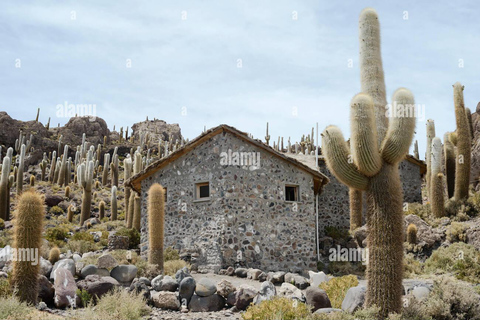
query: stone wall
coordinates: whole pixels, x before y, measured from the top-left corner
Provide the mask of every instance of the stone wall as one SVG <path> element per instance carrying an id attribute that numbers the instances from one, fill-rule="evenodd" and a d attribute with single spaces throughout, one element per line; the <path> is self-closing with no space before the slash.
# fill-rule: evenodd
<path id="1" fill-rule="evenodd" d="M 157 182 L 167 188 L 167 197 L 165 223 L 165 246 L 173 246 L 183 252 L 195 252 L 198 256 L 199 271 L 212 271 L 238 263 L 267 271 L 272 270 L 299 271 L 316 268 L 315 217 L 315 203 L 313 187 L 313 177 L 297 167 L 229 133 L 223 133 L 215 136 L 180 158 L 172 162 L 152 176 L 142 181 L 142 210 L 141 249 L 144 254 L 148 248 L 147 201 L 147 192 L 152 183 Z M 260 167 L 256 169 L 251 167 L 244 167 L 220 164 L 220 154 L 230 149 L 234 152 L 260 152 Z M 211 199 L 205 202 L 194 202 L 194 187 L 196 182 L 210 181 Z M 300 202 L 295 203 L 284 201 L 285 183 L 299 185 Z"/>

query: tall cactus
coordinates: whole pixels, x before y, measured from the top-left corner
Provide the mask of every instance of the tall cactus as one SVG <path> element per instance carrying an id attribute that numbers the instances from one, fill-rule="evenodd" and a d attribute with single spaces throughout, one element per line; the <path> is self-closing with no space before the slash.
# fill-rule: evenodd
<path id="1" fill-rule="evenodd" d="M 117 220 L 118 207 L 117 204 L 117 187 L 115 186 L 113 186 L 111 192 L 111 221 L 113 221 Z"/>
<path id="2" fill-rule="evenodd" d="M 156 183 L 150 187 L 148 194 L 148 216 L 149 238 L 149 244 L 148 263 L 158 265 L 159 269 L 163 271 L 164 267 L 163 266 L 164 261 L 163 257 L 164 239 L 164 221 L 165 217 L 164 206 L 164 190 L 162 186 Z"/>
<path id="3" fill-rule="evenodd" d="M 470 134 L 470 139 L 473 140 L 474 138 L 474 131 L 473 127 L 472 114 L 470 109 L 469 108 L 465 108 L 465 112 L 467 120 L 469 132 Z"/>
<path id="4" fill-rule="evenodd" d="M 110 163 L 110 154 L 108 153 L 107 152 L 104 156 L 103 174 L 102 177 L 102 185 L 106 186 L 107 184 L 108 186 L 108 171 Z"/>
<path id="5" fill-rule="evenodd" d="M 3 159 L 1 175 L 0 182 L 0 218 L 4 220 L 9 220 L 9 198 L 10 196 L 9 179 L 11 164 L 11 159 L 7 154 Z"/>
<path id="6" fill-rule="evenodd" d="M 468 197 L 470 176 L 471 154 L 471 139 L 465 110 L 463 93 L 464 87 L 458 82 L 453 85 L 454 91 L 454 99 L 455 109 L 457 141 L 457 158 L 456 165 L 454 199 L 459 200 L 465 199 Z"/>
<path id="7" fill-rule="evenodd" d="M 363 194 L 361 190 L 360 190 L 349 188 L 349 193 L 350 215 L 350 230 L 353 231 L 358 228 L 362 226 L 362 222 L 363 204 L 362 200 Z"/>
<path id="8" fill-rule="evenodd" d="M 426 125 L 427 142 L 426 151 L 426 163 L 427 167 L 426 178 L 426 186 L 427 196 L 428 200 L 431 200 L 430 194 L 431 172 L 431 151 L 432 141 L 435 136 L 436 136 L 435 131 L 435 125 L 433 120 L 432 119 L 428 119 Z"/>
<path id="9" fill-rule="evenodd" d="M 125 215 L 126 224 L 128 225 L 129 214 L 128 213 L 129 203 L 131 191 L 130 187 L 128 187 L 125 183 L 131 176 L 132 172 L 133 164 L 131 159 L 129 155 L 125 159 L 123 163 L 124 165 L 124 190 L 125 196 L 124 198 L 125 204 L 124 206 L 126 214 Z"/>
<path id="10" fill-rule="evenodd" d="M 118 156 L 119 155 L 115 154 L 110 165 L 110 169 L 111 175 L 112 186 L 114 186 L 118 187 L 119 171 L 119 163 Z"/>
<path id="11" fill-rule="evenodd" d="M 132 225 L 135 230 L 140 231 L 141 225 L 141 198 L 136 194 L 135 193 L 134 200 L 134 208 L 133 225 Z"/>
<path id="12" fill-rule="evenodd" d="M 53 151 L 52 154 L 50 169 L 49 174 L 49 180 L 52 184 L 54 181 L 55 172 L 56 162 L 56 151 Z"/>
<path id="13" fill-rule="evenodd" d="M 79 186 L 83 188 L 82 203 L 81 207 L 80 226 L 83 226 L 84 222 L 89 218 L 91 213 L 92 191 L 94 165 L 94 161 L 89 161 L 85 163 L 83 163 L 79 166 L 77 170 L 77 177 Z"/>
<path id="14" fill-rule="evenodd" d="M 420 159 L 419 155 L 418 140 L 415 140 L 414 149 L 414 156 L 416 159 Z"/>
<path id="15" fill-rule="evenodd" d="M 15 213 L 14 226 L 14 248 L 19 252 L 29 251 L 31 257 L 36 254 L 36 258 L 40 257 L 40 250 L 42 242 L 43 221 L 45 213 L 44 202 L 43 198 L 38 194 L 33 191 L 27 191 L 20 195 Z M 38 276 L 40 269 L 40 264 L 26 259 L 16 259 L 13 263 L 13 268 L 12 283 L 17 289 L 17 294 L 21 301 L 36 304 L 38 293 Z"/>
<path id="16" fill-rule="evenodd" d="M 64 151 L 62 161 L 58 178 L 58 184 L 61 185 L 59 186 L 66 185 L 67 165 L 68 151 L 68 145 L 65 145 L 64 147 Z"/>
<path id="17" fill-rule="evenodd" d="M 379 307 L 383 318 L 391 312 L 401 312 L 401 307 L 403 264 L 403 238 L 404 240 L 402 201 L 403 197 L 398 168 L 399 161 L 403 160 L 412 142 L 415 125 L 415 119 L 414 115 L 392 117 L 385 137 L 378 149 L 373 98 L 361 92 L 353 98 L 351 105 L 351 122 L 360 122 L 351 124 L 351 146 L 353 153 L 353 163 L 350 159 L 349 149 L 339 128 L 332 126 L 327 127 L 323 133 L 322 147 L 329 170 L 342 182 L 351 188 L 359 189 L 366 192 L 369 199 L 369 209 L 367 213 L 369 259 L 367 270 L 368 287 L 366 296 L 367 306 L 375 305 Z M 414 106 L 414 98 L 410 91 L 403 87 L 395 91 L 392 99 L 395 105 Z"/>
<path id="18" fill-rule="evenodd" d="M 431 153 L 431 182 L 430 184 L 431 188 L 430 192 L 432 213 L 436 217 L 443 217 L 445 214 L 444 201 L 444 195 L 443 174 L 441 174 L 442 152 L 442 144 L 440 138 L 436 137 L 432 140 Z"/>
<path id="19" fill-rule="evenodd" d="M 452 198 L 454 194 L 455 182 L 455 150 L 454 146 L 450 140 L 450 134 L 448 131 L 444 136 L 444 164 L 446 177 L 446 181 L 448 196 L 448 198 Z"/>
<path id="20" fill-rule="evenodd" d="M 24 167 L 25 153 L 25 149 L 26 147 L 23 143 L 21 146 L 19 159 L 18 161 L 17 182 L 16 187 L 17 191 L 17 195 L 21 194 L 23 190 L 23 181 Z"/>

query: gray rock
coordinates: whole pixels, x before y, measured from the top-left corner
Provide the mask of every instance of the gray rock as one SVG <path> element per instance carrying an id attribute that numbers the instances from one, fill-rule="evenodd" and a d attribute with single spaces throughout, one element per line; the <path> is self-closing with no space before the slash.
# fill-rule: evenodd
<path id="1" fill-rule="evenodd" d="M 72 258 L 74 261 L 76 263 L 82 259 L 80 255 L 76 253 L 72 255 Z"/>
<path id="2" fill-rule="evenodd" d="M 12 250 L 11 246 L 7 245 L 4 248 L 0 249 L 0 268 L 3 268 L 5 265 L 7 261 L 11 261 L 12 259 Z"/>
<path id="3" fill-rule="evenodd" d="M 115 286 L 120 284 L 116 280 L 111 277 L 102 277 L 96 274 L 92 274 L 87 276 L 86 276 L 85 280 L 82 280 L 77 283 L 77 286 L 81 289 L 87 291 L 90 295 L 96 299 L 113 290 Z"/>
<path id="4" fill-rule="evenodd" d="M 202 297 L 206 297 L 214 294 L 217 290 L 215 284 L 210 280 L 206 278 L 202 278 L 197 281 L 196 286 L 195 292 L 198 296 Z"/>
<path id="5" fill-rule="evenodd" d="M 43 275 L 39 275 L 38 278 L 38 289 L 39 287 L 38 295 L 39 299 L 49 305 L 53 305 L 55 292 L 53 284 L 49 281 L 47 277 Z"/>
<path id="6" fill-rule="evenodd" d="M 139 282 L 143 282 L 145 285 L 150 286 L 151 286 L 151 282 L 148 278 L 144 277 L 140 277 L 138 280 Z"/>
<path id="7" fill-rule="evenodd" d="M 311 286 L 319 288 L 317 287 L 322 283 L 327 282 L 329 279 L 327 275 L 323 272 L 318 272 L 309 271 L 309 276 L 310 280 L 309 281 Z"/>
<path id="8" fill-rule="evenodd" d="M 235 270 L 235 275 L 238 277 L 242 278 L 246 278 L 247 276 L 248 270 L 245 268 L 238 268 L 236 269 Z"/>
<path id="9" fill-rule="evenodd" d="M 266 281 L 261 284 L 261 285 L 260 289 L 257 295 L 254 299 L 253 302 L 254 304 L 258 304 L 262 302 L 262 301 L 271 300 L 276 294 L 276 289 L 274 285 L 270 282 Z"/>
<path id="10" fill-rule="evenodd" d="M 94 265 L 88 265 L 83 268 L 82 269 L 80 273 L 80 277 L 83 279 L 90 275 L 98 275 L 102 277 L 110 276 L 110 272 L 106 269 L 102 269 L 98 268 Z"/>
<path id="11" fill-rule="evenodd" d="M 76 271 L 75 262 L 72 260 L 74 259 L 64 259 L 56 262 L 53 266 L 52 270 L 50 274 L 50 279 L 56 280 L 55 279 L 55 271 L 58 269 L 63 268 L 69 271 L 72 275 L 72 277 L 75 275 Z"/>
<path id="12" fill-rule="evenodd" d="M 155 307 L 163 309 L 171 310 L 175 310 L 176 311 L 180 309 L 180 303 L 176 293 L 175 292 L 171 292 L 165 291 L 159 292 L 153 291 L 152 296 L 152 301 Z"/>
<path id="13" fill-rule="evenodd" d="M 258 280 L 262 282 L 266 281 L 267 277 L 267 274 L 264 272 L 263 272 L 258 276 Z"/>
<path id="14" fill-rule="evenodd" d="M 233 292 L 231 292 L 228 296 L 227 295 L 226 302 L 228 306 L 233 307 L 235 305 L 236 295 L 236 291 Z"/>
<path id="15" fill-rule="evenodd" d="M 140 294 L 142 294 L 144 298 L 147 302 L 151 302 L 152 297 L 151 296 L 151 292 L 147 286 L 144 282 L 140 282 L 137 278 L 137 281 L 133 281 L 129 288 L 130 293 L 131 292 L 134 291 L 137 295 Z M 156 292 L 154 291 L 153 291 L 152 292 Z"/>
<path id="16" fill-rule="evenodd" d="M 167 291 L 174 292 L 176 291 L 178 287 L 178 282 L 177 284 L 176 280 L 169 276 L 164 276 L 161 280 L 157 280 L 158 276 L 152 280 L 152 288 L 156 291 Z"/>
<path id="17" fill-rule="evenodd" d="M 53 267 L 50 261 L 45 259 L 42 257 L 40 257 L 40 274 L 41 274 L 47 277 L 49 276 L 51 272 Z"/>
<path id="18" fill-rule="evenodd" d="M 239 310 L 246 310 L 246 309 L 253 301 L 258 292 L 256 289 L 250 286 L 246 285 L 241 285 L 236 292 L 235 301 L 235 307 Z"/>
<path id="19" fill-rule="evenodd" d="M 118 266 L 118 262 L 116 260 L 111 254 L 107 253 L 104 254 L 98 258 L 97 264 L 98 268 L 111 269 L 116 268 L 114 267 Z"/>
<path id="20" fill-rule="evenodd" d="M 358 309 L 362 307 L 364 303 L 365 299 L 366 287 L 364 286 L 359 286 L 355 287 L 349 288 L 344 299 L 342 303 L 342 310 L 346 312 L 353 313 Z"/>
<path id="21" fill-rule="evenodd" d="M 305 297 L 300 289 L 299 289 L 292 284 L 285 282 L 283 283 L 282 283 L 281 287 L 277 289 L 277 294 L 278 296 L 288 298 L 293 300 L 297 300 L 302 302 L 306 301 Z"/>
<path id="22" fill-rule="evenodd" d="M 236 291 L 236 289 L 234 285 L 232 283 L 225 279 L 222 279 L 216 286 L 217 294 L 218 294 L 224 298 L 227 298 L 229 294 L 235 291 Z"/>
<path id="23" fill-rule="evenodd" d="M 162 275 L 158 275 L 158 276 L 152 279 L 151 284 L 152 289 L 156 291 L 161 291 L 159 290 L 160 286 L 160 283 L 164 276 Z"/>
<path id="24" fill-rule="evenodd" d="M 337 312 L 344 312 L 340 309 L 332 308 L 322 308 L 317 310 L 313 313 L 318 314 L 327 314 Z"/>
<path id="25" fill-rule="evenodd" d="M 298 274 L 294 273 L 286 273 L 284 278 L 286 283 L 290 283 L 294 285 L 298 288 L 302 290 L 306 288 L 310 285 L 308 281 L 302 276 Z"/>
<path id="26" fill-rule="evenodd" d="M 235 274 L 235 270 L 234 268 L 230 266 L 231 267 L 228 267 L 226 271 L 226 275 L 231 276 L 233 276 Z"/>
<path id="27" fill-rule="evenodd" d="M 285 272 L 280 271 L 278 272 L 268 272 L 267 277 L 267 281 L 269 281 L 273 283 L 274 284 L 283 284 L 281 283 L 285 282 Z"/>
<path id="28" fill-rule="evenodd" d="M 428 287 L 422 286 L 416 286 L 411 292 L 416 299 L 416 300 L 421 301 L 427 298 L 428 298 L 429 294 L 430 294 L 430 290 Z"/>
<path id="29" fill-rule="evenodd" d="M 119 265 L 117 266 L 111 270 L 110 275 L 112 277 L 121 283 L 128 283 L 132 281 L 135 277 L 137 273 L 138 270 L 136 266 L 132 265 Z"/>
<path id="30" fill-rule="evenodd" d="M 177 271 L 175 275 L 175 278 L 178 283 L 180 283 L 183 279 L 187 277 L 191 277 L 190 273 L 187 267 L 183 267 L 183 268 Z"/>
<path id="31" fill-rule="evenodd" d="M 262 271 L 258 269 L 248 269 L 247 274 L 247 279 L 256 280 L 258 280 L 259 275 L 263 272 Z"/>
<path id="32" fill-rule="evenodd" d="M 90 257 L 94 257 L 95 255 L 95 253 L 93 252 L 87 252 L 82 255 L 82 259 L 88 258 Z"/>
<path id="33" fill-rule="evenodd" d="M 309 305 L 313 307 L 312 312 L 322 308 L 331 308 L 332 306 L 328 296 L 326 292 L 323 290 L 317 287 L 310 287 L 305 291 L 306 303 Z"/>
<path id="34" fill-rule="evenodd" d="M 64 268 L 59 268 L 51 272 L 55 274 L 54 286 L 55 292 L 54 299 L 54 303 L 57 308 L 75 307 L 80 303 L 79 298 L 76 294 L 77 286 L 74 279 L 72 273 L 68 269 Z"/>
<path id="35" fill-rule="evenodd" d="M 192 296 L 193 296 L 196 286 L 196 281 L 191 277 L 186 277 L 180 282 L 179 287 L 179 297 L 183 304 L 184 299 L 186 303 L 187 306 L 189 304 Z"/>
<path id="36" fill-rule="evenodd" d="M 217 294 L 215 294 L 205 297 L 200 297 L 196 295 L 192 296 L 190 303 L 188 305 L 189 310 L 192 312 L 210 312 L 219 311 L 223 309 L 225 305 L 225 299 Z"/>

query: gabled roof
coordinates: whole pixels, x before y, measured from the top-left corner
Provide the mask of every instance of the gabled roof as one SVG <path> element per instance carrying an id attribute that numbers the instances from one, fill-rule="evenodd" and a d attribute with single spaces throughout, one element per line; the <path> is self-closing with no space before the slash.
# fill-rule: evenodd
<path id="1" fill-rule="evenodd" d="M 315 193 L 320 192 L 322 186 L 329 182 L 329 178 L 320 172 L 301 162 L 275 150 L 261 141 L 250 138 L 247 133 L 240 131 L 233 127 L 223 124 L 206 131 L 196 138 L 167 156 L 155 161 L 139 173 L 133 176 L 124 183 L 139 193 L 141 190 L 141 181 L 151 176 L 172 162 L 186 154 L 204 142 L 217 135 L 224 132 L 227 132 L 246 142 L 251 144 L 287 162 L 312 175 L 314 179 L 314 183 Z"/>

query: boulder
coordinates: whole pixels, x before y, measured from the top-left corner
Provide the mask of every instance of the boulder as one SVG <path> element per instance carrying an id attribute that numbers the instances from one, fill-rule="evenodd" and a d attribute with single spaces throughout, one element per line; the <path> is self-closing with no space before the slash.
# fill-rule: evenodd
<path id="1" fill-rule="evenodd" d="M 81 271 L 80 272 L 80 277 L 83 279 L 90 275 L 98 275 L 102 277 L 105 277 L 110 276 L 110 272 L 106 269 L 102 269 L 98 268 L 94 265 L 88 265 L 84 267 L 83 267 Z"/>
<path id="2" fill-rule="evenodd" d="M 349 289 L 348 290 L 344 299 L 342 303 L 342 310 L 346 312 L 353 313 L 357 310 L 363 306 L 365 299 L 366 287 L 361 285 L 359 286 L 353 287 Z"/>
<path id="3" fill-rule="evenodd" d="M 277 295 L 281 297 L 289 298 L 289 299 L 301 301 L 301 302 L 305 302 L 306 301 L 305 297 L 300 289 L 299 289 L 292 284 L 291 283 L 283 282 L 281 286 L 277 291 Z"/>
<path id="4" fill-rule="evenodd" d="M 46 196 L 45 194 L 45 204 L 49 207 L 57 206 L 59 203 L 63 201 L 63 197 L 58 195 L 47 194 Z"/>
<path id="5" fill-rule="evenodd" d="M 152 279 L 151 283 L 152 289 L 156 291 L 161 291 L 156 289 L 159 289 L 160 283 L 164 276 L 163 275 L 159 275 L 157 276 L 156 277 Z"/>
<path id="6" fill-rule="evenodd" d="M 42 257 L 40 257 L 40 274 L 41 274 L 47 277 L 49 276 L 51 272 L 53 267 L 50 261 L 45 259 Z"/>
<path id="7" fill-rule="evenodd" d="M 236 269 L 235 270 L 235 275 L 238 277 L 242 278 L 246 278 L 247 276 L 248 270 L 245 268 L 238 268 Z"/>
<path id="8" fill-rule="evenodd" d="M 424 286 L 416 286 L 411 292 L 413 296 L 414 296 L 416 300 L 421 301 L 427 298 L 429 298 L 428 297 L 430 293 L 430 289 Z"/>
<path id="9" fill-rule="evenodd" d="M 194 293 L 196 286 L 196 281 L 191 277 L 186 277 L 180 282 L 179 287 L 179 297 L 182 302 L 182 304 L 185 299 L 185 304 L 188 305 Z"/>
<path id="10" fill-rule="evenodd" d="M 132 281 L 135 277 L 137 273 L 138 270 L 136 266 L 132 265 L 119 265 L 117 266 L 111 270 L 110 275 L 112 277 L 121 283 L 128 283 Z"/>
<path id="11" fill-rule="evenodd" d="M 114 267 L 118 266 L 118 262 L 116 260 L 111 254 L 107 253 L 104 254 L 98 258 L 97 265 L 98 268 L 111 269 L 116 268 Z"/>
<path id="12" fill-rule="evenodd" d="M 318 287 L 321 283 L 328 282 L 329 278 L 324 272 L 318 272 L 309 271 L 309 275 L 310 279 L 309 281 L 311 286 L 314 287 L 318 288 Z"/>
<path id="13" fill-rule="evenodd" d="M 55 274 L 54 281 L 54 291 L 55 289 L 54 302 L 55 306 L 58 308 L 76 307 L 80 303 L 80 298 L 76 294 L 77 286 L 74 279 L 72 273 L 68 269 L 64 268 L 59 268 L 51 272 Z"/>
<path id="14" fill-rule="evenodd" d="M 272 282 L 266 281 L 261 284 L 261 285 L 260 289 L 253 301 L 254 304 L 258 304 L 262 302 L 262 301 L 271 300 L 276 294 L 276 289 Z"/>
<path id="15" fill-rule="evenodd" d="M 219 311 L 223 309 L 225 305 L 225 299 L 217 294 L 214 294 L 206 297 L 202 297 L 195 295 L 193 295 L 188 305 L 188 309 L 192 312 L 212 312 Z"/>
<path id="16" fill-rule="evenodd" d="M 196 294 L 201 297 L 206 297 L 214 294 L 217 290 L 214 282 L 206 278 L 202 278 L 197 281 L 195 291 Z"/>
<path id="17" fill-rule="evenodd" d="M 248 269 L 247 274 L 247 279 L 256 280 L 258 280 L 259 275 L 263 272 L 262 271 L 258 269 Z"/>
<path id="18" fill-rule="evenodd" d="M 317 287 L 308 287 L 305 292 L 306 302 L 307 304 L 313 307 L 312 312 L 322 308 L 331 308 L 332 306 L 328 296 L 326 292 L 323 290 Z"/>
<path id="19" fill-rule="evenodd" d="M 173 292 L 177 291 L 178 285 L 177 281 L 170 276 L 166 275 L 168 276 L 165 276 L 159 280 L 158 281 L 157 277 L 152 280 L 152 288 L 156 291 L 168 291 Z"/>
<path id="20" fill-rule="evenodd" d="M 160 140 L 169 141 L 171 138 L 174 143 L 176 140 L 181 141 L 182 138 L 180 126 L 177 124 L 169 124 L 162 120 L 154 119 L 156 120 L 148 120 L 141 122 L 136 123 L 132 125 L 132 135 L 134 139 L 140 141 L 140 137 L 148 135 L 151 141 L 158 141 Z"/>
<path id="21" fill-rule="evenodd" d="M 235 307 L 239 310 L 246 310 L 246 309 L 253 301 L 258 292 L 256 289 L 250 286 L 246 285 L 240 285 L 237 291 L 236 290 L 235 303 Z"/>
<path id="22" fill-rule="evenodd" d="M 12 250 L 11 246 L 7 245 L 2 249 L 0 249 L 0 268 L 3 268 L 7 262 L 12 260 Z"/>
<path id="23" fill-rule="evenodd" d="M 151 294 L 153 305 L 158 308 L 170 310 L 174 310 L 176 311 L 180 309 L 180 303 L 176 293 L 175 292 L 171 292 L 165 291 L 159 292 L 153 291 L 152 296 Z"/>
<path id="24" fill-rule="evenodd" d="M 190 273 L 187 267 L 183 267 L 183 268 L 177 271 L 175 275 L 175 280 L 176 278 L 177 283 L 180 283 L 183 279 L 187 277 L 191 277 Z"/>
<path id="25" fill-rule="evenodd" d="M 302 276 L 298 274 L 294 273 L 286 273 L 284 278 L 286 283 L 290 283 L 294 285 L 298 288 L 302 290 L 306 288 L 310 285 L 308 281 Z"/>
<path id="26" fill-rule="evenodd" d="M 233 292 L 231 292 L 228 296 L 227 295 L 226 302 L 228 306 L 233 307 L 235 305 L 236 295 L 236 291 Z"/>
<path id="27" fill-rule="evenodd" d="M 53 284 L 49 281 L 47 277 L 43 275 L 39 275 L 38 278 L 38 289 L 39 287 L 38 296 L 39 300 L 43 301 L 44 302 L 48 305 L 53 305 L 54 301 L 54 297 L 55 291 Z"/>
<path id="28" fill-rule="evenodd" d="M 404 225 L 405 233 L 406 235 L 406 230 L 409 224 L 414 224 L 417 228 L 417 240 L 419 246 L 424 246 L 428 248 L 432 248 L 436 244 L 440 244 L 442 241 L 442 233 L 436 229 L 435 229 L 418 216 L 411 214 L 404 217 Z"/>
<path id="29" fill-rule="evenodd" d="M 81 116 L 76 117 L 71 117 L 69 121 L 62 127 L 58 128 L 58 134 L 63 136 L 62 143 L 74 146 L 80 145 L 82 141 L 82 136 L 85 132 L 87 142 L 95 146 L 99 144 L 103 144 L 105 135 L 108 139 L 110 135 L 110 131 L 107 126 L 106 122 L 101 118 L 97 117 Z"/>
<path id="30" fill-rule="evenodd" d="M 72 256 L 72 258 L 74 261 L 76 263 L 80 261 L 82 259 L 80 255 L 76 253 L 75 252 Z"/>
<path id="31" fill-rule="evenodd" d="M 343 312 L 342 309 L 330 308 L 322 308 L 315 311 L 314 314 L 328 314 L 338 312 Z"/>
<path id="32" fill-rule="evenodd" d="M 147 302 L 151 302 L 151 298 L 152 298 L 150 289 L 147 286 L 144 282 L 138 281 L 138 278 L 137 281 L 133 281 L 129 288 L 129 292 L 135 292 L 137 295 L 142 294 L 144 298 Z M 156 292 L 154 291 L 153 291 L 151 292 Z"/>
<path id="33" fill-rule="evenodd" d="M 76 272 L 76 268 L 75 263 L 73 260 L 74 259 L 64 259 L 58 261 L 53 265 L 52 270 L 50 274 L 50 279 L 56 280 L 55 279 L 56 273 L 54 272 L 58 269 L 62 269 L 61 268 L 68 270 L 71 273 L 72 277 L 74 276 Z"/>
<path id="34" fill-rule="evenodd" d="M 235 273 L 235 269 L 233 267 L 229 266 L 226 270 L 226 275 L 231 276 L 233 276 Z"/>
<path id="35" fill-rule="evenodd" d="M 105 294 L 113 290 L 117 286 L 119 285 L 118 281 L 117 281 L 111 277 L 102 277 L 96 274 L 92 274 L 87 276 L 84 280 L 79 281 L 77 284 L 78 288 L 87 291 L 91 296 L 95 298 L 99 298 Z"/>
<path id="36" fill-rule="evenodd" d="M 235 291 L 236 289 L 234 285 L 229 281 L 225 279 L 222 279 L 216 286 L 217 294 L 218 294 L 224 298 L 227 298 L 229 294 Z"/>
<path id="37" fill-rule="evenodd" d="M 139 282 L 143 282 L 145 285 L 150 286 L 151 286 L 151 281 L 147 278 L 145 277 L 141 277 L 136 280 Z M 135 283 L 135 280 L 134 281 Z"/>
<path id="38" fill-rule="evenodd" d="M 264 272 L 262 272 L 258 277 L 258 281 L 262 282 L 266 281 L 267 278 L 267 274 Z"/>
<path id="39" fill-rule="evenodd" d="M 122 236 L 113 234 L 108 236 L 108 250 L 128 250 L 129 248 L 129 238 L 126 236 Z"/>
<path id="40" fill-rule="evenodd" d="M 283 284 L 281 283 L 285 282 L 285 274 L 287 273 L 280 271 L 276 272 L 268 272 L 267 277 L 267 281 L 269 281 L 273 283 L 274 284 Z"/>

